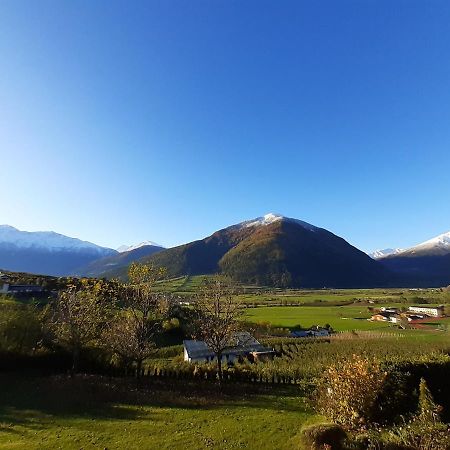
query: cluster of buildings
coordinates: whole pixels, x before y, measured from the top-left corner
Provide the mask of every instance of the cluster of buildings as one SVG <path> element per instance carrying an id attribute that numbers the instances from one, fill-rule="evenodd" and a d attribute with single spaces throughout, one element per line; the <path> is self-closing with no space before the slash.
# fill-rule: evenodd
<path id="1" fill-rule="evenodd" d="M 436 318 L 443 317 L 445 314 L 443 305 L 435 307 L 427 306 L 410 306 L 407 311 L 400 311 L 400 309 L 395 307 L 382 307 L 379 312 L 373 315 L 369 320 L 374 321 L 385 321 L 398 324 L 405 320 L 408 322 L 418 321 L 429 318 Z"/>

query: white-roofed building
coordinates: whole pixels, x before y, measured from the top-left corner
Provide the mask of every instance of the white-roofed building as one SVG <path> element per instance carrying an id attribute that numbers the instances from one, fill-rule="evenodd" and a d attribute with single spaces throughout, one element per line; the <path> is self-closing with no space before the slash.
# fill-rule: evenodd
<path id="1" fill-rule="evenodd" d="M 222 355 L 222 362 L 232 363 L 239 359 L 239 357 L 246 357 L 251 356 L 255 359 L 268 358 L 272 358 L 275 353 L 273 349 L 263 345 L 248 332 L 239 332 L 234 334 L 232 341 L 229 346 L 224 349 Z M 188 362 L 211 362 L 216 359 L 216 355 L 207 345 L 204 341 L 190 340 L 186 340 L 183 342 L 184 346 L 184 360 Z"/>

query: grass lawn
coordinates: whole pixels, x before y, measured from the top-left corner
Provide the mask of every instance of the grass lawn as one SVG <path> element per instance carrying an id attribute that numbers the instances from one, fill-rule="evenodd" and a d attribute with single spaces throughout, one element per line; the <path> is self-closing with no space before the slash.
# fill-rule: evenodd
<path id="1" fill-rule="evenodd" d="M 328 323 L 337 331 L 358 330 L 384 330 L 393 329 L 391 324 L 380 322 L 371 322 L 365 319 L 371 317 L 366 306 L 343 306 L 311 307 L 303 306 L 297 307 L 258 307 L 245 310 L 244 319 L 253 322 L 269 322 L 275 326 L 284 327 L 291 327 L 299 325 L 305 328 L 315 325 L 324 325 Z"/>
<path id="2" fill-rule="evenodd" d="M 39 378 L 2 375 L 0 379 L 0 449 L 183 449 L 204 449 L 208 448 L 229 449 L 238 448 L 261 449 L 286 449 L 299 448 L 299 432 L 302 425 L 317 420 L 308 409 L 305 402 L 295 387 L 276 392 L 241 386 L 227 387 L 219 394 L 216 386 L 211 384 L 201 387 L 182 385 L 175 386 L 154 385 L 142 390 L 134 389 L 134 381 L 126 385 L 121 381 L 84 377 L 73 380 L 55 377 Z M 236 392 L 227 392 L 231 388 Z"/>

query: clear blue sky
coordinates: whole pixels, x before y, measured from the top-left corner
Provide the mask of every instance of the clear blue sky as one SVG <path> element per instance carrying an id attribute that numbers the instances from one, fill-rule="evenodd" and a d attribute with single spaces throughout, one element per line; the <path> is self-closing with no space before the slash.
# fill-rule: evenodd
<path id="1" fill-rule="evenodd" d="M 219 228 L 273 211 L 330 229 L 363 250 L 393 246 L 405 247 L 450 230 L 450 2 L 443 0 L 266 1 L 262 0 L 61 1 L 0 1 L 0 221 L 27 230 L 53 230 L 111 247 L 148 239 L 170 246 L 206 236 Z"/>

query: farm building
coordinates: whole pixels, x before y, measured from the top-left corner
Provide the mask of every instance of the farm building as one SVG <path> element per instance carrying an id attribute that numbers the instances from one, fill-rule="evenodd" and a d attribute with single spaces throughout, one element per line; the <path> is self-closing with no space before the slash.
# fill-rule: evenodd
<path id="1" fill-rule="evenodd" d="M 248 332 L 239 332 L 234 334 L 232 341 L 228 347 L 223 351 L 222 362 L 233 363 L 241 357 L 250 357 L 255 360 L 273 358 L 275 353 L 273 349 L 264 346 Z M 190 362 L 211 362 L 216 359 L 216 355 L 207 345 L 204 341 L 190 340 L 184 340 L 184 360 Z"/>
<path id="2" fill-rule="evenodd" d="M 330 331 L 328 329 L 322 328 L 311 328 L 313 329 L 301 330 L 295 330 L 290 333 L 291 338 L 292 337 L 300 338 L 307 337 L 327 337 L 330 335 Z"/>
<path id="3" fill-rule="evenodd" d="M 399 321 L 399 317 L 400 317 L 397 313 L 389 312 L 380 312 L 378 313 L 373 315 L 369 320 L 374 321 L 385 321 L 389 322 L 396 323 Z"/>
<path id="4" fill-rule="evenodd" d="M 7 294 L 29 294 L 42 293 L 44 289 L 40 286 L 36 285 L 11 285 L 7 283 L 4 283 L 2 289 L 0 289 L 0 293 Z"/>
<path id="5" fill-rule="evenodd" d="M 425 314 L 425 315 L 433 317 L 440 317 L 444 316 L 444 306 L 440 305 L 442 306 L 434 307 L 430 307 L 412 306 L 408 308 L 409 311 L 413 313 Z"/>
<path id="6" fill-rule="evenodd" d="M 399 309 L 395 307 L 381 307 L 380 311 L 383 312 L 389 313 L 393 313 L 395 314 L 399 313 Z"/>

